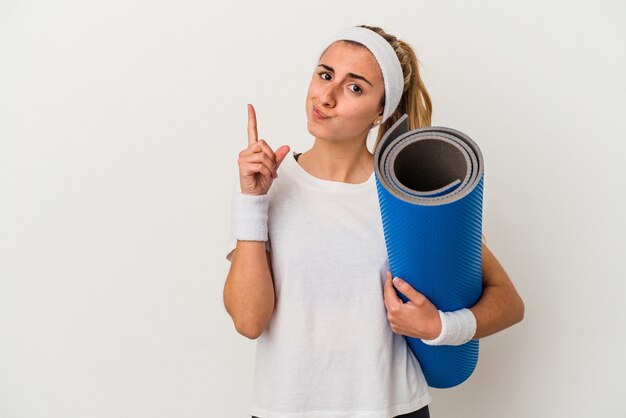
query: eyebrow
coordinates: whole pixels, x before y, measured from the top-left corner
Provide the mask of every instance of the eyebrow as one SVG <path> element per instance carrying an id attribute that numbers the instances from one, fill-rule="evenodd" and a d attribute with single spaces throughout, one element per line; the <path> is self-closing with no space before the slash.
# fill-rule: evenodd
<path id="1" fill-rule="evenodd" d="M 347 77 L 348 76 L 355 79 L 359 79 L 364 81 L 373 87 L 372 83 L 371 83 L 364 77 L 360 75 L 353 73 L 349 72 L 351 73 L 347 73 Z M 317 66 L 320 66 L 331 72 L 335 72 L 333 68 L 332 67 L 325 64 L 320 64 Z"/>

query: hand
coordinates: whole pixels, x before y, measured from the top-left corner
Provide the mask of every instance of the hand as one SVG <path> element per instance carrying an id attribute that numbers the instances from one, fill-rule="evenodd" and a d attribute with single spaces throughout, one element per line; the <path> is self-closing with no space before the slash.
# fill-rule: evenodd
<path id="1" fill-rule="evenodd" d="M 261 195 L 267 193 L 273 181 L 277 176 L 277 172 L 278 168 L 288 153 L 290 148 L 285 145 L 281 147 L 274 153 L 267 143 L 262 139 L 258 141 L 256 114 L 253 106 L 248 103 L 248 147 L 239 153 L 238 163 L 239 167 L 241 192 L 246 194 L 255 195 Z"/>
<path id="2" fill-rule="evenodd" d="M 384 302 L 387 309 L 387 318 L 393 331 L 397 334 L 428 340 L 434 339 L 440 335 L 441 331 L 441 321 L 438 310 L 434 304 L 410 285 L 399 278 L 392 285 L 392 277 L 391 272 L 387 272 L 387 278 L 384 287 Z M 403 303 L 394 290 L 394 286 L 402 293 L 410 299 L 407 303 Z"/>

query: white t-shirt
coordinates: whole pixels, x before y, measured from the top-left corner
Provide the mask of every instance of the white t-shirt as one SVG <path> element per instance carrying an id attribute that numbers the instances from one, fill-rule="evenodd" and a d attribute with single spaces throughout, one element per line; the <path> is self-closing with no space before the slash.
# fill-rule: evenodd
<path id="1" fill-rule="evenodd" d="M 276 299 L 274 312 L 263 334 L 257 339 L 253 401 L 249 414 L 262 418 L 388 418 L 415 411 L 430 403 L 431 396 L 420 366 L 403 336 L 393 333 L 388 321 L 383 296 L 384 284 L 389 267 L 374 174 L 365 183 L 353 184 L 319 179 L 309 173 L 289 154 L 278 169 L 279 178 L 275 179 L 269 191 L 268 242 L 266 247 L 271 253 Z M 228 260 L 237 242 L 231 234 Z"/>

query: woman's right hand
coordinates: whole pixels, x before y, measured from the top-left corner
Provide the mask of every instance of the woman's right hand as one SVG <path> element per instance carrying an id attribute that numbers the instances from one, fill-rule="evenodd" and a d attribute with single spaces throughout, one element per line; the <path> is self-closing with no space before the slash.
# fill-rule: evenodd
<path id="1" fill-rule="evenodd" d="M 282 146 L 274 153 L 267 143 L 263 139 L 258 140 L 256 116 L 254 107 L 248 103 L 248 147 L 239 153 L 238 163 L 239 167 L 240 182 L 241 192 L 245 194 L 256 195 L 266 194 L 277 175 L 278 168 L 288 153 L 290 149 L 287 145 Z"/>

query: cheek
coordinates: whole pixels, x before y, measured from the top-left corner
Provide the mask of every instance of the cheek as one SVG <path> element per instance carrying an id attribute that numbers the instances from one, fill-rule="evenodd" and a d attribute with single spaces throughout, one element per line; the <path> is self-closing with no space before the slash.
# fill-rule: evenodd
<path id="1" fill-rule="evenodd" d="M 349 114 L 351 115 L 350 119 L 354 120 L 355 122 L 360 124 L 363 123 L 370 124 L 375 117 L 377 113 L 377 108 L 373 102 L 365 104 L 363 103 L 355 104 L 351 104 Z"/>
<path id="2" fill-rule="evenodd" d="M 314 81 L 312 81 L 309 86 L 309 88 L 307 94 L 307 98 L 311 98 L 318 97 L 320 93 L 322 90 L 322 88 L 319 83 L 317 83 Z"/>

